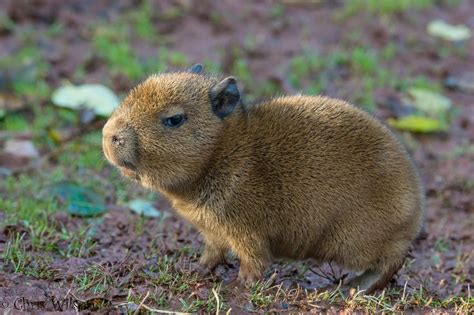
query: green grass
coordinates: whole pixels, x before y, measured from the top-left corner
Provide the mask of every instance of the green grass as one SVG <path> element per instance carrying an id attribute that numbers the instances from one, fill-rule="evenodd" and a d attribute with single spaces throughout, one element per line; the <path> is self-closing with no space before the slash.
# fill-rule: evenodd
<path id="1" fill-rule="evenodd" d="M 266 282 L 257 282 L 255 283 L 250 287 L 249 300 L 255 307 L 260 308 L 265 308 L 272 304 L 274 301 L 274 296 L 269 289 L 270 289 L 270 282 L 268 281 Z"/>
<path id="2" fill-rule="evenodd" d="M 136 80 L 142 76 L 142 67 L 134 53 L 133 49 L 130 47 L 128 29 L 126 24 L 117 24 L 112 27 L 110 26 L 101 26 L 96 29 L 92 41 L 93 47 L 97 52 L 105 61 L 112 74 L 122 74 L 133 80 Z"/>
<path id="3" fill-rule="evenodd" d="M 179 51 L 171 50 L 161 43 L 157 51 L 155 56 L 145 58 L 138 55 L 136 51 L 132 48 L 131 43 L 134 35 L 129 23 L 120 20 L 110 24 L 100 24 L 95 28 L 92 40 L 92 46 L 97 53 L 106 63 L 108 70 L 113 75 L 123 75 L 133 81 L 137 81 L 153 73 L 165 72 L 169 67 L 173 67 L 182 69 L 189 66 L 189 59 L 185 54 Z M 138 36 L 154 43 L 158 43 L 151 20 L 151 11 L 148 7 L 151 3 L 146 0 L 138 10 L 131 13 L 132 19 L 135 24 L 134 32 L 137 32 Z"/>
<path id="4" fill-rule="evenodd" d="M 47 216 L 57 211 L 57 203 L 49 197 L 40 195 L 44 189 L 44 185 L 54 180 L 54 177 L 57 172 L 53 172 L 50 177 L 45 176 L 31 177 L 24 174 L 17 177 L 13 176 L 6 177 L 3 182 L 2 194 L 8 195 L 7 199 L 0 199 L 0 207 L 6 214 L 5 224 L 15 224 L 19 222 L 27 226 L 33 225 L 39 229 L 47 228 L 48 224 Z"/>
<path id="5" fill-rule="evenodd" d="M 284 17 L 285 13 L 285 7 L 280 3 L 276 3 L 271 6 L 271 15 L 272 19 L 279 19 Z"/>
<path id="6" fill-rule="evenodd" d="M 192 313 L 201 312 L 212 313 L 219 311 L 229 310 L 224 301 L 224 297 L 221 291 L 221 283 L 218 284 L 214 284 L 210 290 L 206 290 L 207 294 L 202 297 L 192 293 L 192 288 L 188 288 L 183 291 L 177 292 L 165 290 L 158 292 L 149 291 L 145 294 L 138 294 L 133 289 L 129 289 L 127 298 L 125 304 L 138 306 L 141 305 L 145 309 L 152 312 L 160 312 L 160 309 L 169 307 L 169 299 L 175 296 L 181 305 L 181 312 Z M 177 262 L 168 258 L 163 261 L 158 261 L 159 265 L 165 264 L 170 265 L 162 271 L 166 274 L 168 269 L 173 268 L 173 265 Z M 92 283 L 92 279 L 90 277 L 83 280 L 86 287 L 90 287 L 90 283 Z M 193 281 L 195 286 L 197 283 Z M 155 278 L 154 276 L 149 278 Z"/>
<path id="7" fill-rule="evenodd" d="M 288 70 L 288 79 L 290 83 L 296 90 L 308 94 L 325 94 L 328 86 L 332 84 L 338 85 L 340 79 L 332 75 L 336 69 L 346 69 L 353 78 L 357 78 L 358 89 L 348 97 L 350 101 L 370 112 L 374 111 L 376 107 L 374 96 L 377 89 L 386 88 L 403 92 L 412 87 L 422 88 L 440 92 L 442 85 L 433 82 L 422 76 L 411 78 L 401 77 L 397 74 L 392 72 L 388 63 L 395 58 L 397 51 L 397 46 L 393 44 L 388 44 L 380 50 L 368 47 L 358 46 L 349 51 L 337 50 L 322 54 L 306 51 L 292 58 L 289 63 Z M 277 87 L 261 85 L 261 92 L 273 94 Z"/>
<path id="8" fill-rule="evenodd" d="M 192 7 L 190 5 L 186 6 L 185 2 L 181 2 L 181 4 L 171 6 L 167 8 L 162 11 L 159 17 L 160 18 L 167 21 L 176 20 L 180 18 L 185 17 L 186 12 Z"/>
<path id="9" fill-rule="evenodd" d="M 3 29 L 11 32 L 15 30 L 16 25 L 14 21 L 4 12 L 0 12 L 0 29 Z"/>
<path id="10" fill-rule="evenodd" d="M 25 131 L 29 129 L 29 124 L 27 120 L 25 119 L 23 115 L 17 114 L 9 114 L 11 115 L 7 115 L 1 120 L 0 121 L 0 129 L 2 130 L 16 132 L 20 132 Z"/>
<path id="11" fill-rule="evenodd" d="M 237 56 L 233 64 L 231 72 L 244 84 L 247 89 L 249 89 L 252 85 L 254 81 L 253 82 L 252 74 L 250 68 L 246 59 L 239 56 Z"/>
<path id="12" fill-rule="evenodd" d="M 51 279 L 55 272 L 49 267 L 52 260 L 50 256 L 40 256 L 31 254 L 31 249 L 35 249 L 33 243 L 31 248 L 27 248 L 25 240 L 27 233 L 13 233 L 6 245 L 6 248 L 3 257 L 5 264 L 4 268 L 9 265 L 13 273 L 21 273 L 39 279 Z"/>
<path id="13" fill-rule="evenodd" d="M 152 42 L 158 38 L 158 33 L 155 29 L 153 23 L 153 11 L 152 2 L 149 0 L 144 0 L 138 8 L 134 10 L 129 13 L 131 20 L 134 26 L 133 28 L 139 37 L 148 41 Z"/>
<path id="14" fill-rule="evenodd" d="M 337 51 L 326 54 L 314 54 L 304 53 L 295 57 L 290 61 L 288 78 L 291 84 L 297 89 L 309 94 L 324 94 L 329 84 L 338 84 L 339 78 L 332 75 L 335 69 L 340 68 L 347 69 L 353 78 L 357 78 L 356 83 L 359 87 L 349 97 L 349 101 L 361 107 L 370 112 L 374 111 L 377 105 L 374 98 L 375 92 L 382 88 L 396 90 L 403 92 L 412 87 L 421 88 L 440 92 L 441 88 L 440 83 L 435 83 L 422 76 L 411 78 L 402 77 L 393 71 L 388 64 L 396 55 L 396 46 L 388 44 L 381 50 L 365 47 L 355 47 L 350 52 Z"/>
<path id="15" fill-rule="evenodd" d="M 77 141 L 74 143 L 67 145 L 67 151 L 59 156 L 59 160 L 63 165 L 69 161 L 70 161 L 71 165 L 70 166 L 72 170 L 80 171 L 81 169 L 94 170 L 101 171 L 107 163 L 104 159 L 100 146 L 93 146 L 85 144 L 81 141 Z"/>
<path id="16" fill-rule="evenodd" d="M 104 267 L 97 264 L 94 264 L 81 274 L 75 277 L 74 283 L 78 291 L 88 291 L 93 294 L 100 294 L 105 292 L 112 288 L 113 288 L 114 282 L 112 276 L 105 271 Z"/>
<path id="17" fill-rule="evenodd" d="M 57 170 L 48 176 L 29 177 L 25 175 L 21 175 L 17 178 L 10 176 L 4 180 L 6 193 L 10 196 L 8 199 L 0 199 L 0 207 L 4 210 L 6 217 L 4 224 L 16 225 L 19 224 L 26 228 L 31 251 L 56 253 L 64 257 L 86 257 L 93 253 L 95 245 L 93 238 L 94 225 L 88 226 L 87 225 L 81 226 L 76 230 L 71 230 L 61 227 L 59 230 L 55 222 L 50 220 L 50 216 L 59 210 L 59 204 L 47 194 L 47 186 L 63 178 L 64 174 Z M 29 191 L 34 193 L 28 197 L 24 194 Z"/>
<path id="18" fill-rule="evenodd" d="M 304 52 L 300 55 L 296 56 L 291 59 L 289 64 L 288 79 L 291 85 L 297 89 L 309 94 L 316 95 L 324 92 L 325 88 L 325 80 L 323 77 L 322 73 L 329 64 L 328 56 L 318 54 L 316 53 Z"/>
<path id="19" fill-rule="evenodd" d="M 376 73 L 378 66 L 379 68 L 379 63 L 376 54 L 373 50 L 365 49 L 361 47 L 356 47 L 351 54 L 351 64 L 355 74 L 359 74 L 364 76 L 368 76 L 373 75 Z"/>
<path id="20" fill-rule="evenodd" d="M 410 292 L 406 286 L 401 289 L 395 289 L 385 290 L 380 293 L 372 295 L 366 295 L 361 292 L 352 291 L 349 296 L 343 295 L 339 290 L 327 291 L 310 291 L 302 292 L 298 289 L 287 291 L 279 290 L 276 296 L 278 300 L 283 300 L 288 301 L 297 297 L 300 299 L 304 298 L 308 305 L 343 305 L 345 311 L 348 312 L 381 313 L 408 312 L 418 309 L 426 308 L 445 309 L 450 309 L 457 313 L 465 313 L 474 307 L 474 298 L 453 296 L 442 299 L 435 298 L 422 287 L 411 289 Z"/>
<path id="21" fill-rule="evenodd" d="M 202 63 L 204 67 L 204 71 L 207 73 L 215 74 L 222 73 L 221 67 L 220 63 L 210 59 L 204 59 Z"/>
<path id="22" fill-rule="evenodd" d="M 70 231 L 64 228 L 60 231 L 59 239 L 64 241 L 67 245 L 65 249 L 58 249 L 59 254 L 63 257 L 87 257 L 93 255 L 96 244 L 95 240 L 93 239 L 94 233 L 94 226 L 81 226 L 78 230 L 74 231 Z"/>
<path id="23" fill-rule="evenodd" d="M 183 53 L 178 51 L 173 51 L 169 53 L 169 58 L 168 60 L 169 64 L 174 65 L 172 66 L 178 67 L 182 69 L 188 66 L 189 65 L 189 61 L 187 56 Z"/>
<path id="24" fill-rule="evenodd" d="M 379 14 L 391 14 L 411 10 L 415 10 L 427 8 L 431 7 L 435 4 L 435 0 L 368 0 L 344 0 L 344 13 L 348 15 L 355 14 L 361 12 L 367 12 Z"/>
<path id="25" fill-rule="evenodd" d="M 442 92 L 442 87 L 440 83 L 438 82 L 434 82 L 423 76 L 418 76 L 411 78 L 399 79 L 395 88 L 402 91 L 406 91 L 409 88 L 419 88 L 429 90 L 440 93 Z"/>
<path id="26" fill-rule="evenodd" d="M 55 21 L 54 23 L 49 26 L 46 32 L 46 35 L 51 38 L 53 38 L 61 35 L 65 30 L 66 29 L 64 25 L 59 21 Z"/>
<path id="27" fill-rule="evenodd" d="M 6 266 L 10 266 L 13 273 L 20 273 L 40 279 L 51 279 L 54 273 L 54 271 L 50 269 L 51 258 L 47 256 L 39 256 L 31 254 L 31 250 L 35 249 L 35 244 L 33 244 L 33 240 L 30 240 L 31 246 L 27 247 L 25 239 L 27 238 L 27 233 L 22 232 L 22 233 L 17 232 L 12 234 L 6 245 L 6 248 L 3 257 L 5 264 L 0 270 Z"/>
<path id="28" fill-rule="evenodd" d="M 220 294 L 221 285 L 219 284 L 213 286 L 208 295 L 208 299 L 196 299 L 191 301 L 191 302 L 180 299 L 182 306 L 182 311 L 184 312 L 195 313 L 201 311 L 208 313 L 214 312 L 218 312 L 226 309 L 227 307 L 223 302 L 223 298 Z"/>
<path id="29" fill-rule="evenodd" d="M 338 13 L 339 17 L 344 18 L 363 13 L 368 13 L 379 16 L 390 16 L 398 13 L 411 12 L 430 8 L 436 5 L 450 6 L 459 4 L 462 0 L 344 0 L 342 9 Z"/>
<path id="30" fill-rule="evenodd" d="M 15 233 L 13 237 L 12 236 L 6 245 L 6 249 L 3 258 L 6 263 L 13 265 L 13 271 L 16 273 L 24 272 L 28 263 L 31 259 L 29 255 L 26 250 L 23 240 L 26 234 Z"/>
<path id="31" fill-rule="evenodd" d="M 57 232 L 52 225 L 50 225 L 46 217 L 46 220 L 41 224 L 34 224 L 28 223 L 28 230 L 31 246 L 32 251 L 52 252 L 58 252 L 58 247 L 56 241 L 58 236 Z"/>
<path id="32" fill-rule="evenodd" d="M 98 149 L 89 145 L 88 149 L 92 156 L 90 162 L 84 163 L 89 155 L 83 154 L 81 159 L 74 160 L 72 156 L 68 162 L 56 168 L 51 172 L 38 172 L 32 175 L 21 174 L 17 176 L 7 176 L 3 181 L 0 193 L 8 198 L 0 198 L 0 207 L 6 216 L 1 225 L 20 225 L 26 228 L 31 251 L 55 253 L 65 257 L 86 257 L 93 253 L 95 243 L 93 239 L 95 224 L 92 220 L 90 226 L 84 225 L 74 230 L 66 229 L 57 225 L 50 217 L 62 207 L 49 193 L 48 186 L 64 180 L 73 172 L 77 179 L 84 177 L 81 181 L 91 186 L 104 187 L 103 181 L 104 177 L 98 174 L 91 165 L 103 160 Z M 97 141 L 93 136 L 89 135 L 88 139 L 80 141 L 83 145 L 92 140 Z M 67 163 L 69 163 L 69 168 L 65 170 Z M 77 170 L 72 171 L 76 166 Z M 97 178 L 100 178 L 99 185 Z M 75 161 L 71 165 L 70 161 Z"/>
<path id="33" fill-rule="evenodd" d="M 51 268 L 52 259 L 50 256 L 46 256 L 36 255 L 28 267 L 25 275 L 33 277 L 37 279 L 54 280 L 55 274 L 56 276 L 56 271 Z"/>
<path id="34" fill-rule="evenodd" d="M 50 94 L 50 86 L 45 82 L 45 78 L 49 70 L 50 65 L 45 60 L 41 52 L 37 47 L 37 42 L 31 36 L 32 30 L 26 30 L 21 47 L 17 52 L 1 59 L 0 60 L 0 69 L 6 70 L 9 74 L 11 78 L 10 82 L 12 92 L 18 96 L 25 97 L 32 100 L 44 98 Z"/>
<path id="35" fill-rule="evenodd" d="M 397 44 L 392 42 L 389 42 L 384 46 L 380 52 L 380 57 L 381 55 L 382 60 L 386 61 L 390 61 L 394 59 L 396 56 L 399 50 Z"/>
<path id="36" fill-rule="evenodd" d="M 289 64 L 288 79 L 292 86 L 304 93 L 311 94 L 325 94 L 328 84 L 337 84 L 340 78 L 330 75 L 339 68 L 347 69 L 351 74 L 351 76 L 356 77 L 359 87 L 351 97 L 350 101 L 369 111 L 373 111 L 376 105 L 373 97 L 376 89 L 386 87 L 396 88 L 398 77 L 391 73 L 384 65 L 382 59 L 392 58 L 395 50 L 396 49 L 392 46 L 385 51 L 383 58 L 376 50 L 364 47 L 356 47 L 347 52 L 340 50 L 330 52 L 323 54 L 305 52 L 292 58 Z"/>
<path id="37" fill-rule="evenodd" d="M 149 270 L 157 274 L 157 278 L 152 281 L 157 285 L 165 286 L 168 290 L 174 294 L 182 294 L 190 288 L 190 284 L 196 283 L 197 279 L 197 275 L 187 270 L 181 269 L 177 269 L 174 264 L 175 258 L 170 256 L 164 256 L 158 258 L 156 265 Z"/>
<path id="38" fill-rule="evenodd" d="M 170 51 L 163 47 L 159 49 L 155 57 L 142 60 L 137 56 L 126 39 L 115 39 L 113 34 L 107 33 L 111 30 L 106 30 L 98 32 L 94 38 L 94 46 L 100 55 L 106 62 L 112 74 L 121 74 L 132 80 L 136 81 L 145 77 L 149 74 L 163 72 L 168 69 L 168 64 L 178 68 L 182 68 L 189 65 L 188 57 L 180 51 Z"/>

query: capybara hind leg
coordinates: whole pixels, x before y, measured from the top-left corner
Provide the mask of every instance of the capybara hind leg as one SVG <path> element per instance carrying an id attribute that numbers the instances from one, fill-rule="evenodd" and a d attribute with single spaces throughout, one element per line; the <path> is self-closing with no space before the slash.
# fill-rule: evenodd
<path id="1" fill-rule="evenodd" d="M 359 290 L 363 290 L 365 294 L 369 294 L 375 291 L 375 290 L 384 288 L 388 284 L 392 278 L 395 272 L 400 268 L 400 264 L 398 264 L 386 269 L 385 271 L 381 271 L 369 269 L 364 272 L 360 275 L 353 278 L 346 284 L 344 285 L 344 289 L 348 290 L 352 288 Z"/>
<path id="2" fill-rule="evenodd" d="M 241 283 L 248 284 L 254 283 L 262 278 L 264 269 L 264 265 L 263 262 L 256 260 L 246 261 L 248 260 L 241 260 L 240 268 L 238 278 Z"/>
<path id="3" fill-rule="evenodd" d="M 359 275 L 351 279 L 347 284 L 343 285 L 343 290 L 345 291 L 353 288 L 359 291 L 360 290 L 364 290 L 364 293 L 368 293 L 368 289 L 373 287 L 374 284 L 378 282 L 381 277 L 381 273 L 377 271 L 371 270 L 367 270 L 360 275 Z"/>
<path id="4" fill-rule="evenodd" d="M 252 283 L 262 278 L 265 268 L 270 261 L 270 255 L 268 252 L 268 248 L 265 243 L 260 243 L 258 241 L 243 243 L 236 247 L 235 251 L 239 257 L 240 261 L 240 268 L 238 277 L 241 283 Z M 242 246 L 242 244 L 253 244 L 253 247 Z"/>
<path id="5" fill-rule="evenodd" d="M 225 255 L 227 248 L 224 243 L 209 235 L 204 235 L 205 242 L 205 246 L 204 251 L 200 259 L 200 264 L 204 267 L 210 270 L 214 270 L 217 265 L 225 263 Z"/>

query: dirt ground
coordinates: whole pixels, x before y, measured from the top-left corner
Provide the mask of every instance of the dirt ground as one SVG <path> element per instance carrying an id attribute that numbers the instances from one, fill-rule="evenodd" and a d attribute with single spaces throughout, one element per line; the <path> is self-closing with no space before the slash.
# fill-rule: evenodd
<path id="1" fill-rule="evenodd" d="M 0 143 L 11 137 L 31 138 L 45 158 L 40 167 L 23 167 L 19 161 L 11 162 L 6 155 L 0 156 L 0 166 L 15 168 L 12 173 L 0 173 L 0 276 L 0 309 L 58 311 L 58 307 L 73 313 L 75 306 L 84 311 L 119 312 L 162 310 L 208 313 L 217 309 L 239 313 L 271 311 L 393 311 L 408 310 L 469 313 L 473 311 L 474 237 L 474 92 L 442 86 L 446 79 L 474 73 L 474 42 L 472 38 L 459 45 L 439 40 L 426 34 L 426 25 L 436 18 L 455 24 L 464 24 L 474 31 L 474 1 L 462 1 L 451 5 L 439 0 L 429 7 L 386 14 L 364 10 L 352 14 L 344 11 L 343 1 L 202 1 L 184 0 L 152 2 L 150 10 L 135 11 L 142 5 L 140 1 L 126 0 L 104 1 L 17 0 L 0 2 L 0 60 L 13 60 L 0 64 L 0 102 L 13 99 L 22 105 L 13 115 L 29 122 L 23 129 L 9 130 L 4 122 Z M 68 80 L 75 83 L 103 83 L 122 95 L 147 74 L 116 66 L 131 54 L 140 61 L 163 57 L 155 52 L 165 46 L 171 56 L 163 62 L 171 69 L 178 69 L 201 61 L 209 69 L 237 76 L 248 100 L 304 90 L 316 79 L 324 85 L 319 92 L 359 103 L 371 104 L 374 115 L 383 121 L 396 115 L 404 93 L 403 82 L 422 77 L 452 101 L 454 108 L 448 131 L 423 135 L 399 132 L 419 168 L 426 192 L 426 220 L 423 234 L 413 247 L 405 264 L 387 289 L 372 297 L 363 295 L 348 297 L 314 290 L 348 276 L 348 272 L 331 265 L 318 266 L 310 262 L 277 262 L 268 269 L 262 282 L 248 288 L 236 287 L 232 281 L 237 275 L 239 264 L 235 257 L 229 257 L 229 265 L 219 266 L 213 274 L 197 274 L 202 239 L 196 231 L 173 213 L 166 200 L 155 194 L 156 206 L 164 215 L 159 219 L 139 217 L 118 201 L 134 196 L 149 196 L 145 191 L 122 179 L 102 159 L 96 166 L 76 168 L 67 164 L 84 151 L 78 149 L 63 159 L 61 149 L 71 143 L 82 146 L 88 133 L 99 135 L 105 119 L 97 118 L 86 126 L 61 126 L 61 130 L 82 130 L 70 140 L 53 145 L 41 138 L 49 132 L 38 133 L 34 123 L 48 110 L 55 112 L 47 91 L 44 95 L 12 88 L 13 82 L 32 67 L 50 90 Z M 52 180 L 47 176 L 59 169 L 66 180 L 85 181 L 94 177 L 96 191 L 104 194 L 109 211 L 100 217 L 84 218 L 69 215 L 60 203 L 52 212 L 34 204 L 38 194 Z M 380 58 L 374 70 L 358 72 L 343 62 L 330 67 L 325 64 L 314 67 L 310 73 L 292 66 L 291 60 L 306 53 L 316 53 L 326 63 L 329 57 L 349 51 L 356 47 L 369 47 L 377 54 L 387 50 L 387 58 Z M 114 31 L 113 38 L 122 36 L 119 25 L 144 28 L 144 35 L 132 33 L 128 38 L 129 49 L 115 58 L 100 51 L 97 30 Z M 25 203 L 21 198 L 33 200 L 31 206 L 44 216 L 46 229 L 41 230 L 14 213 Z M 400 78 L 401 85 L 376 85 L 368 91 L 364 82 L 381 70 L 388 70 L 388 76 Z M 14 63 L 27 44 L 40 55 L 46 70 L 37 66 L 37 61 Z M 21 248 L 15 259 L 5 255 L 17 237 Z M 148 39 L 146 25 L 140 22 L 148 17 L 153 35 Z M 160 59 L 143 71 L 160 71 Z M 298 84 L 291 81 L 292 74 L 298 76 Z M 100 144 L 90 147 L 100 153 Z M 79 249 L 70 250 L 73 242 Z M 393 54 L 387 47 L 395 46 Z"/>

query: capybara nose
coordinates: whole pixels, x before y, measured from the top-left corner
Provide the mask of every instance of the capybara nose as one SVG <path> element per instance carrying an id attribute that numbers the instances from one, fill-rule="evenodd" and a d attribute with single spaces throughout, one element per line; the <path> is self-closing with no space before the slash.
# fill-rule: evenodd
<path id="1" fill-rule="evenodd" d="M 103 149 L 105 156 L 112 164 L 129 169 L 136 169 L 138 160 L 137 147 L 137 136 L 135 132 L 131 127 L 124 124 L 120 118 L 112 118 L 103 126 Z"/>
<path id="2" fill-rule="evenodd" d="M 104 145 L 111 145 L 116 148 L 125 146 L 126 142 L 125 136 L 124 134 L 125 132 L 123 126 L 121 126 L 117 120 L 118 119 L 109 119 L 103 128 L 103 139 Z"/>
<path id="3" fill-rule="evenodd" d="M 110 139 L 112 144 L 113 145 L 117 147 L 126 145 L 125 144 L 125 140 L 123 136 L 116 135 L 112 135 Z"/>

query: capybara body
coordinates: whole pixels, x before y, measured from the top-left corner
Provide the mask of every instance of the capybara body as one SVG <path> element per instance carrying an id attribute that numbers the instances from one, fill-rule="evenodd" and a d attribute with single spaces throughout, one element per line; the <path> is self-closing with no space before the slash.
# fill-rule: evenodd
<path id="1" fill-rule="evenodd" d="M 152 76 L 133 90 L 109 119 L 103 130 L 103 146 L 106 157 L 127 176 L 166 196 L 180 215 L 196 227 L 203 235 L 206 244 L 200 262 L 211 269 L 223 261 L 226 250 L 232 250 L 240 259 L 240 278 L 245 281 L 259 280 L 265 268 L 274 258 L 311 259 L 321 262 L 333 261 L 344 267 L 363 273 L 345 285 L 371 291 L 385 285 L 400 267 L 421 226 L 423 201 L 421 186 L 415 169 L 404 148 L 389 130 L 368 114 L 343 101 L 320 96 L 290 96 L 280 97 L 249 106 L 242 106 L 235 79 L 231 77 L 220 81 L 214 77 L 201 74 L 201 66 L 196 66 L 189 72 L 168 73 Z"/>

